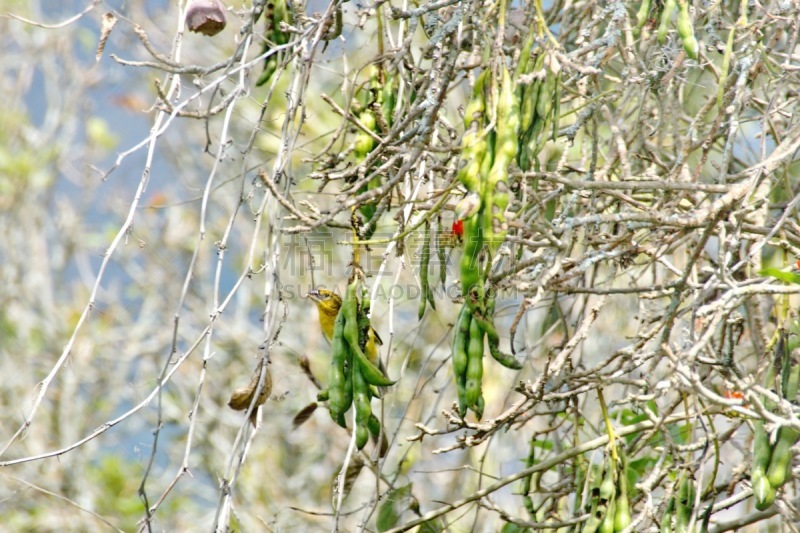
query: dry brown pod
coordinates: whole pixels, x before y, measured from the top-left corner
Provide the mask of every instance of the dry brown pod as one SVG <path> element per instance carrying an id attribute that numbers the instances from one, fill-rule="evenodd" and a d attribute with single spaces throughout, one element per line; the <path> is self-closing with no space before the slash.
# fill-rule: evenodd
<path id="1" fill-rule="evenodd" d="M 212 36 L 217 34 L 225 28 L 226 24 L 225 5 L 219 0 L 193 0 L 187 9 L 185 20 L 189 31 L 201 33 L 208 36 Z"/>
<path id="2" fill-rule="evenodd" d="M 256 369 L 250 383 L 246 387 L 242 387 L 234 390 L 228 403 L 228 406 L 233 409 L 239 411 L 248 409 L 252 402 L 259 383 L 261 367 L 260 364 Z M 249 419 L 254 427 L 256 425 L 257 419 L 258 406 L 264 404 L 271 393 L 272 385 L 272 381 L 271 374 L 268 367 L 264 370 L 266 372 L 264 385 L 254 407 Z"/>

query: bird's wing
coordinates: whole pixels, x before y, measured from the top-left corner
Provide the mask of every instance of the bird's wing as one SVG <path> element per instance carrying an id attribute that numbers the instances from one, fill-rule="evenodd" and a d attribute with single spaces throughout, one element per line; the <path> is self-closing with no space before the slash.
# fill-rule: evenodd
<path id="1" fill-rule="evenodd" d="M 383 343 L 377 332 L 374 328 L 370 328 L 371 330 L 372 335 L 376 344 L 381 346 L 384 344 Z"/>

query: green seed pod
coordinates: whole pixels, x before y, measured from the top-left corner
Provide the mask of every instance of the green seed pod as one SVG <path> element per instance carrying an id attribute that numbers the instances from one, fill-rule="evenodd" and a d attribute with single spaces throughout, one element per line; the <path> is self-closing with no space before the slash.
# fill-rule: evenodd
<path id="1" fill-rule="evenodd" d="M 372 136 L 363 131 L 359 131 L 354 144 L 354 150 L 353 152 L 358 162 L 362 161 L 374 148 L 376 143 Z M 365 127 L 371 131 L 375 131 L 377 123 L 374 115 L 372 111 L 368 109 L 359 114 L 359 119 Z"/>
<path id="2" fill-rule="evenodd" d="M 460 262 L 460 268 L 461 290 L 469 305 L 472 306 L 472 300 L 480 301 L 482 297 L 481 275 L 480 264 L 480 255 L 483 244 L 483 231 L 480 222 L 480 212 L 473 214 L 473 215 L 464 221 L 464 247 L 462 256 Z M 474 293 L 475 297 L 471 297 Z"/>
<path id="3" fill-rule="evenodd" d="M 675 497 L 673 496 L 668 502 L 660 523 L 661 533 L 672 533 L 673 529 L 673 525 L 672 524 L 674 516 L 675 504 Z"/>
<path id="4" fill-rule="evenodd" d="M 484 71 L 476 80 L 473 90 L 473 95 L 465 110 L 465 116 L 464 121 L 466 130 L 462 138 L 462 150 L 457 177 L 462 184 L 471 192 L 478 192 L 480 188 L 480 171 L 487 149 L 487 138 L 483 131 L 483 127 L 485 120 L 485 107 L 484 86 L 488 71 Z"/>
<path id="5" fill-rule="evenodd" d="M 491 316 L 495 301 L 491 299 L 487 311 L 487 317 L 483 317 L 479 312 L 473 316 L 473 320 L 477 321 L 483 333 L 485 333 L 492 357 L 499 363 L 507 368 L 514 370 L 521 370 L 522 364 L 513 356 L 502 352 L 499 347 L 499 336 Z"/>
<path id="6" fill-rule="evenodd" d="M 694 504 L 695 497 L 694 482 L 693 478 L 684 471 L 682 474 L 676 501 L 675 524 L 675 533 L 688 533 Z"/>
<path id="7" fill-rule="evenodd" d="M 483 72 L 476 78 L 473 90 L 472 98 L 465 109 L 464 125 L 466 129 L 470 129 L 473 123 L 483 124 L 485 117 L 485 98 L 484 93 L 485 83 L 489 70 Z"/>
<path id="8" fill-rule="evenodd" d="M 548 71 L 548 75 L 542 84 L 542 88 L 537 103 L 536 113 L 539 118 L 546 123 L 548 122 L 552 114 L 553 98 L 555 91 L 556 77 Z M 548 64 L 550 59 L 548 55 Z"/>
<path id="9" fill-rule="evenodd" d="M 268 82 L 277 69 L 279 64 L 277 54 L 272 54 L 265 59 L 264 69 L 256 82 L 256 86 L 261 86 Z M 265 47 L 264 52 L 268 51 L 269 47 Z"/>
<path id="10" fill-rule="evenodd" d="M 519 101 L 520 111 L 520 133 L 529 133 L 533 122 L 538 105 L 539 98 L 547 96 L 541 92 L 544 80 L 537 78 L 532 80 L 525 89 L 523 98 Z M 539 52 L 537 56 L 529 62 L 530 72 L 541 72 L 544 68 L 545 58 L 547 54 Z"/>
<path id="11" fill-rule="evenodd" d="M 607 504 L 603 519 L 598 529 L 598 533 L 615 533 L 616 498 L 612 498 Z"/>
<path id="12" fill-rule="evenodd" d="M 663 45 L 666 41 L 667 35 L 673 12 L 675 11 L 676 5 L 676 0 L 665 0 L 661 15 L 659 26 L 657 32 L 657 39 L 659 43 Z"/>
<path id="13" fill-rule="evenodd" d="M 771 485 L 769 481 L 763 473 L 758 473 L 754 472 L 751 476 L 751 482 L 756 501 L 755 505 L 758 510 L 762 511 L 767 509 L 773 504 L 777 494 L 777 490 Z"/>
<path id="14" fill-rule="evenodd" d="M 515 82 L 519 80 L 520 76 L 528 73 L 528 68 L 531 63 L 530 61 L 531 57 L 531 53 L 535 38 L 535 31 L 530 30 L 527 37 L 523 44 L 515 71 L 514 80 Z"/>
<path id="15" fill-rule="evenodd" d="M 483 356 L 483 334 L 475 320 L 470 323 L 470 333 L 467 353 L 468 359 L 466 379 L 466 397 L 467 405 L 475 411 L 478 404 L 478 398 L 482 397 Z"/>
<path id="16" fill-rule="evenodd" d="M 464 303 L 458 316 L 454 330 L 454 334 L 452 346 L 452 360 L 454 376 L 456 384 L 459 409 L 460 414 L 463 418 L 467 411 L 466 388 L 468 357 L 467 352 L 469 340 L 469 335 L 471 316 L 468 306 Z"/>
<path id="17" fill-rule="evenodd" d="M 759 420 L 754 423 L 753 453 L 751 479 L 752 481 L 757 477 L 764 477 L 769 466 L 772 451 L 767 432 L 765 431 L 763 421 Z M 758 500 L 758 492 L 756 495 Z"/>
<path id="18" fill-rule="evenodd" d="M 380 369 L 370 362 L 363 352 L 359 338 L 358 303 L 356 292 L 358 281 L 354 280 L 349 286 L 339 314 L 344 314 L 345 319 L 344 326 L 344 337 L 349 345 L 350 351 L 354 357 L 354 364 L 359 364 L 364 377 L 368 384 L 381 387 L 393 385 L 395 381 L 391 380 L 382 373 Z"/>
<path id="19" fill-rule="evenodd" d="M 381 427 L 380 420 L 372 413 L 367 422 L 367 426 L 371 434 L 376 438 L 380 436 L 381 431 Z"/>
<path id="20" fill-rule="evenodd" d="M 778 432 L 777 442 L 772 450 L 769 467 L 767 471 L 766 477 L 773 489 L 778 489 L 784 485 L 791 475 L 792 447 L 797 443 L 800 433 L 795 429 L 788 427 L 781 427 Z"/>
<path id="21" fill-rule="evenodd" d="M 651 4 L 651 0 L 643 0 L 637 13 L 637 19 L 636 30 L 639 31 L 643 28 L 647 21 L 649 17 L 650 10 Z"/>
<path id="22" fill-rule="evenodd" d="M 520 119 L 519 114 L 519 104 L 514 94 L 511 78 L 507 69 L 503 66 L 497 109 L 497 132 L 494 153 L 494 160 L 488 175 L 482 195 L 482 203 L 485 207 L 484 212 L 484 236 L 491 252 L 496 251 L 505 237 L 507 226 L 504 212 L 508 204 L 508 169 L 515 157 L 517 150 Z"/>
<path id="23" fill-rule="evenodd" d="M 394 112 L 396 107 L 398 88 L 398 82 L 399 78 L 393 74 L 387 76 L 387 78 L 382 87 L 380 88 L 379 99 L 382 114 L 387 126 L 392 127 L 394 120 Z"/>
<path id="24" fill-rule="evenodd" d="M 329 367 L 328 380 L 329 409 L 332 419 L 339 424 L 345 427 L 344 415 L 349 409 L 352 402 L 352 388 L 348 392 L 347 374 L 352 366 L 352 357 L 344 335 L 345 316 L 344 312 L 340 311 L 335 321 L 332 343 L 332 352 L 331 363 Z"/>
<path id="25" fill-rule="evenodd" d="M 481 394 L 478 398 L 473 410 L 478 420 L 482 418 L 484 412 L 485 406 L 485 402 L 484 398 Z"/>
<path id="26" fill-rule="evenodd" d="M 369 440 L 369 431 L 366 425 L 357 425 L 355 429 L 356 433 L 356 446 L 360 451 L 366 445 Z"/>
<path id="27" fill-rule="evenodd" d="M 729 31 L 727 42 L 720 71 L 718 92 L 717 93 L 717 106 L 722 107 L 723 103 L 724 91 L 730 67 L 730 60 L 732 56 L 735 34 L 735 26 L 732 26 Z"/>
<path id="28" fill-rule="evenodd" d="M 358 365 L 354 365 L 352 370 L 353 390 L 353 398 L 356 414 L 356 441 L 358 449 L 362 449 L 366 444 L 369 437 L 369 432 L 367 428 L 369 420 L 372 415 L 370 401 L 370 396 L 369 387 L 362 374 L 361 369 Z"/>
<path id="29" fill-rule="evenodd" d="M 280 30 L 280 22 L 286 22 L 287 24 L 291 24 L 291 13 L 289 10 L 285 0 L 274 0 L 273 23 L 272 27 L 273 31 L 273 40 L 276 44 L 281 45 L 288 43 L 289 39 L 289 34 Z"/>
<path id="30" fill-rule="evenodd" d="M 614 467 L 610 460 L 607 462 L 603 478 L 599 488 L 599 496 L 601 500 L 609 501 L 614 498 L 616 492 L 615 471 Z"/>
<path id="31" fill-rule="evenodd" d="M 688 0 L 678 0 L 679 5 L 679 9 L 677 17 L 677 28 L 683 44 L 684 50 L 691 59 L 697 59 L 699 50 L 699 45 L 695 36 L 689 11 L 689 5 Z"/>
<path id="32" fill-rule="evenodd" d="M 620 532 L 626 529 L 630 525 L 632 520 L 630 510 L 630 505 L 627 490 L 627 475 L 623 472 L 620 477 L 620 487 L 616 501 L 616 509 L 614 517 L 614 530 Z M 623 486 L 623 480 L 625 480 L 624 487 Z"/>

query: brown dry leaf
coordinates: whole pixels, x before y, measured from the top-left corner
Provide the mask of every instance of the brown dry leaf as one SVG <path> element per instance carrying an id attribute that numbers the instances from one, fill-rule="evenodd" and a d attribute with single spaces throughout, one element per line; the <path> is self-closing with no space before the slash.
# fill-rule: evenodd
<path id="1" fill-rule="evenodd" d="M 102 56 L 108 37 L 118 21 L 115 15 L 110 12 L 108 12 L 103 15 L 102 20 L 101 34 L 96 53 L 96 62 L 99 62 Z"/>
<path id="2" fill-rule="evenodd" d="M 351 458 L 346 471 L 344 485 L 342 488 L 343 494 L 342 501 L 346 500 L 359 474 L 365 463 L 361 455 L 353 455 Z M 334 488 L 334 494 L 339 472 L 338 469 L 334 476 L 333 481 L 331 486 Z M 335 494 L 333 500 L 335 508 L 336 499 Z"/>

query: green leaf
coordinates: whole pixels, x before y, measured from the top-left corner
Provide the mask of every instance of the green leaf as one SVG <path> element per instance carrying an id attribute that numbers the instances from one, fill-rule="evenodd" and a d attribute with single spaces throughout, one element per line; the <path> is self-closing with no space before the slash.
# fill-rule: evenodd
<path id="1" fill-rule="evenodd" d="M 546 440 L 537 439 L 530 444 L 533 446 L 545 450 L 549 451 L 553 450 L 553 446 L 554 446 L 552 441 Z"/>
<path id="2" fill-rule="evenodd" d="M 800 274 L 792 272 L 788 272 L 784 271 L 774 268 L 765 268 L 759 272 L 760 275 L 772 277 L 781 281 L 789 283 L 796 284 L 800 285 Z"/>
<path id="3" fill-rule="evenodd" d="M 383 504 L 380 506 L 376 520 L 376 527 L 379 532 L 387 531 L 392 528 L 397 524 L 402 513 L 409 509 L 409 497 L 411 490 L 411 484 L 409 484 L 389 491 Z"/>

